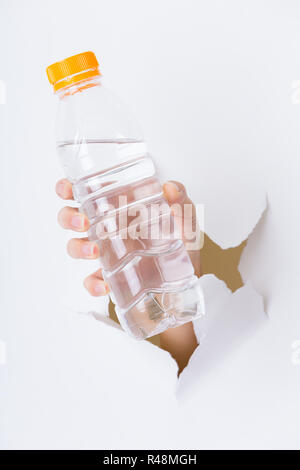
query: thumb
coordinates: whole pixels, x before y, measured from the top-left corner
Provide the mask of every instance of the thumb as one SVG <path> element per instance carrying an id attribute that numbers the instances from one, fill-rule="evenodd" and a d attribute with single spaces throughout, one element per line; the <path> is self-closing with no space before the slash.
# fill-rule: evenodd
<path id="1" fill-rule="evenodd" d="M 196 210 L 195 206 L 189 197 L 183 184 L 176 181 L 168 181 L 163 186 L 164 196 L 170 207 L 174 218 L 174 222 L 181 238 L 185 244 L 194 266 L 196 274 L 200 275 L 200 250 L 203 238 L 203 234 L 201 234 L 197 221 Z"/>

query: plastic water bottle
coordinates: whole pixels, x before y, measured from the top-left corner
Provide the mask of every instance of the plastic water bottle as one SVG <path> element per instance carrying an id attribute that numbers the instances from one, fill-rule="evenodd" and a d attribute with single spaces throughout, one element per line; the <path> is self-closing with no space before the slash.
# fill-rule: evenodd
<path id="1" fill-rule="evenodd" d="M 124 330 L 137 339 L 143 339 L 197 318 L 203 311 L 202 294 L 199 289 L 193 267 L 182 240 L 175 235 L 174 221 L 164 197 L 153 161 L 148 153 L 137 123 L 116 96 L 103 86 L 97 60 L 92 51 L 70 57 L 47 68 L 47 75 L 59 100 L 57 135 L 57 149 L 67 178 L 72 182 L 74 198 L 79 204 L 80 211 L 86 214 L 90 222 L 89 239 L 98 243 L 103 276 L 110 288 L 110 296 L 115 305 L 118 318 Z"/>

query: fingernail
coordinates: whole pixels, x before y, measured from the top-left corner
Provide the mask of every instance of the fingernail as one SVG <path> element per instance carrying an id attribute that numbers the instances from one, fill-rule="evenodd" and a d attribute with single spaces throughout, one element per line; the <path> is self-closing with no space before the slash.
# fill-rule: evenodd
<path id="1" fill-rule="evenodd" d="M 82 229 L 84 228 L 84 224 L 85 222 L 84 217 L 80 215 L 75 215 L 77 216 L 72 217 L 71 221 L 71 225 L 75 228 L 78 229 Z"/>
<path id="2" fill-rule="evenodd" d="M 90 242 L 85 242 L 82 247 L 82 251 L 83 255 L 88 256 L 96 256 L 98 253 L 98 248 L 97 244 Z"/>
<path id="3" fill-rule="evenodd" d="M 178 198 L 180 191 L 179 187 L 174 183 L 170 181 L 169 181 L 165 183 L 164 188 L 167 198 L 167 199 L 172 200 L 174 200 Z"/>
<path id="4" fill-rule="evenodd" d="M 166 184 L 170 185 L 178 191 L 179 191 L 179 188 L 177 184 L 173 182 L 169 181 L 168 180 Z"/>
<path id="5" fill-rule="evenodd" d="M 94 287 L 94 290 L 97 294 L 104 295 L 108 293 L 108 285 L 104 282 L 99 281 L 99 282 L 96 283 Z"/>

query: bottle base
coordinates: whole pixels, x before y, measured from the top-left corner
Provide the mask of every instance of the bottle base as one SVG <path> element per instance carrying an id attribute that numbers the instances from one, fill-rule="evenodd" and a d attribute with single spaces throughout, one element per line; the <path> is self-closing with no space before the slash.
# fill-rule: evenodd
<path id="1" fill-rule="evenodd" d="M 183 289 L 174 291 L 158 292 L 147 292 L 138 302 L 125 312 L 117 311 L 120 322 L 123 328 L 129 335 L 137 340 L 142 340 L 158 334 L 170 328 L 178 327 L 183 324 L 196 319 L 204 315 L 204 300 L 202 290 L 198 283 L 198 279 L 194 278 L 191 283 Z"/>

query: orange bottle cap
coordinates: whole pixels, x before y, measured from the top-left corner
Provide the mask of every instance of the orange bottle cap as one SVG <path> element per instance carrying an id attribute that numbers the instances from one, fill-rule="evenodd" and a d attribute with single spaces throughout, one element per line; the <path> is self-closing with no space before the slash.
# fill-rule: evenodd
<path id="1" fill-rule="evenodd" d="M 52 84 L 55 91 L 78 82 L 94 76 L 100 75 L 99 64 L 94 53 L 89 51 L 72 56 L 62 61 L 50 65 L 46 70 L 50 84 Z"/>

